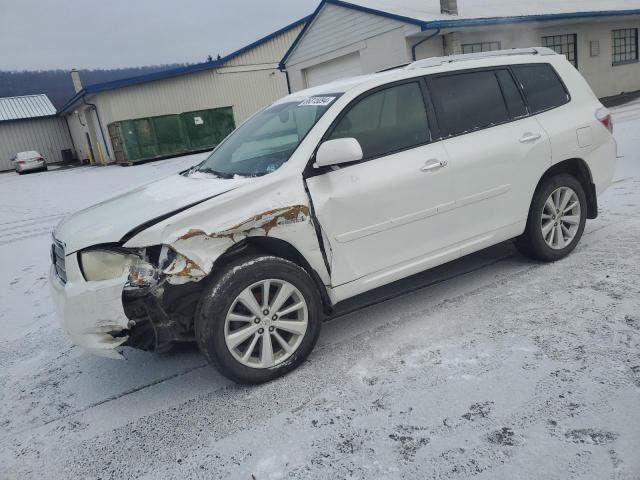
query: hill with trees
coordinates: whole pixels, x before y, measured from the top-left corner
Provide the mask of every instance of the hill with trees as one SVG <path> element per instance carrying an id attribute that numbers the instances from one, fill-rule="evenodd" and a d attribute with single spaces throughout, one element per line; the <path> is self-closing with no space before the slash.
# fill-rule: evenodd
<path id="1" fill-rule="evenodd" d="M 57 70 L 25 71 L 0 71 L 0 97 L 5 97 L 46 93 L 56 108 L 60 109 L 75 93 L 69 70 Z M 90 69 L 80 70 L 80 77 L 84 86 L 152 73 L 186 65 L 185 64 L 161 65 L 113 69 Z"/>

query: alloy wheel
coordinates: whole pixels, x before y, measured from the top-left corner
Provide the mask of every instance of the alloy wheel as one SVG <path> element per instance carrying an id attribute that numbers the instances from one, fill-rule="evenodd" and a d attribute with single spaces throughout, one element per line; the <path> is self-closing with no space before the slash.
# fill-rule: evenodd
<path id="1" fill-rule="evenodd" d="M 560 187 L 552 192 L 546 201 L 541 216 L 541 224 L 542 236 L 546 244 L 551 248 L 555 250 L 561 250 L 568 246 L 574 239 L 579 229 L 581 218 L 581 207 L 579 198 L 575 191 L 568 187 Z"/>
<path id="2" fill-rule="evenodd" d="M 233 302 L 226 316 L 224 332 L 227 347 L 236 360 L 247 367 L 264 369 L 273 367 L 284 362 L 294 354 L 301 344 L 307 330 L 309 313 L 307 304 L 301 292 L 292 284 L 284 280 L 268 279 L 256 283 L 243 290 Z"/>

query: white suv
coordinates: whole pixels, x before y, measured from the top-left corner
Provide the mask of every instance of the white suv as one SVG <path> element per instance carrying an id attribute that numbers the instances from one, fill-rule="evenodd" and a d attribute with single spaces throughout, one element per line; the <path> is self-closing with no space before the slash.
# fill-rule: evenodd
<path id="1" fill-rule="evenodd" d="M 431 59 L 386 72 L 339 81 L 290 95 L 255 115 L 228 137 L 201 165 L 77 213 L 56 227 L 52 252 L 51 285 L 64 328 L 75 343 L 101 356 L 120 357 L 119 346 L 159 351 L 177 342 L 197 341 L 204 354 L 228 377 L 247 384 L 267 381 L 292 370 L 309 355 L 318 337 L 322 319 L 341 301 L 512 238 L 522 252 L 542 261 L 555 261 L 569 254 L 580 240 L 587 218 L 597 217 L 597 197 L 611 184 L 617 151 L 609 115 L 577 70 L 561 56 L 547 49 L 537 48 Z"/>

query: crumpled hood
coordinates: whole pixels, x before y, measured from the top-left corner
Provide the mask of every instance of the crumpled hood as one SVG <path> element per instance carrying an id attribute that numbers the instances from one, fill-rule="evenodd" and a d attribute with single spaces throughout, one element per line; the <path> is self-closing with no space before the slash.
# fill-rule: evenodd
<path id="1" fill-rule="evenodd" d="M 223 179 L 215 177 L 205 177 L 201 176 L 187 177 L 177 174 L 164 179 L 138 188 L 80 211 L 64 219 L 55 229 L 54 236 L 65 244 L 65 249 L 67 254 L 95 245 L 118 242 L 131 231 L 150 222 L 149 227 L 157 219 L 190 206 L 207 200 L 239 187 L 252 179 L 246 178 Z"/>

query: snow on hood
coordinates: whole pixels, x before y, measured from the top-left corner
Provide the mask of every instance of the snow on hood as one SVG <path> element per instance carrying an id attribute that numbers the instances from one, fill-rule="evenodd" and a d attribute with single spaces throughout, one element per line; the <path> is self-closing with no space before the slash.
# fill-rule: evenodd
<path id="1" fill-rule="evenodd" d="M 80 211 L 64 219 L 55 229 L 54 236 L 65 244 L 67 254 L 95 245 L 119 242 L 128 233 L 140 226 L 171 213 L 214 197 L 239 187 L 252 180 L 248 178 L 223 179 L 219 178 L 202 178 L 179 175 L 174 175 L 164 179 L 138 188 Z"/>

